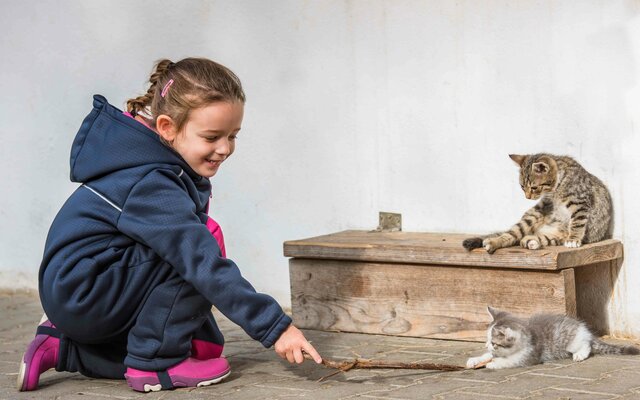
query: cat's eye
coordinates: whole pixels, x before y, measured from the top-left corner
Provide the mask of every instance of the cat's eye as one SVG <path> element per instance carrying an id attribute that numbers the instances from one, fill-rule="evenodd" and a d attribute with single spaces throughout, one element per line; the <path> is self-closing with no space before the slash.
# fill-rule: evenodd
<path id="1" fill-rule="evenodd" d="M 539 187 L 537 186 L 532 186 L 531 189 L 533 191 L 537 191 Z"/>

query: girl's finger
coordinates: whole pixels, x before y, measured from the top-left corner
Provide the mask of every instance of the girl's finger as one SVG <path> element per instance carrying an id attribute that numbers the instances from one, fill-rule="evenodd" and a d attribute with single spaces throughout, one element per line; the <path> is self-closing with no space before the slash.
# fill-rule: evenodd
<path id="1" fill-rule="evenodd" d="M 297 348 L 293 350 L 293 352 L 294 358 L 296 363 L 300 364 L 304 362 L 304 358 L 302 353 L 302 349 L 301 348 Z"/>
<path id="2" fill-rule="evenodd" d="M 310 343 L 306 342 L 302 347 L 303 350 L 312 357 L 315 362 L 319 364 L 322 363 L 322 358 L 312 345 Z"/>
<path id="3" fill-rule="evenodd" d="M 286 354 L 286 358 L 290 364 L 295 362 L 295 359 L 292 351 L 288 351 Z"/>

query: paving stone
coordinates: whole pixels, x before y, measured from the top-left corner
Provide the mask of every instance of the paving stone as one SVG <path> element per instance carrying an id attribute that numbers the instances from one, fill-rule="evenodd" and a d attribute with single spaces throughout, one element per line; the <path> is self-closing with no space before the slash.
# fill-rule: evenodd
<path id="1" fill-rule="evenodd" d="M 495 386 L 497 383 L 479 382 L 472 382 L 450 379 L 441 375 L 419 380 L 410 385 L 389 390 L 381 391 L 374 393 L 369 393 L 369 395 L 373 395 L 384 398 L 399 398 L 420 399 L 429 398 L 434 395 L 452 391 L 457 389 L 468 388 L 483 388 L 489 386 Z"/>
<path id="2" fill-rule="evenodd" d="M 532 396 L 533 393 L 544 389 L 556 387 L 564 387 L 573 384 L 577 380 L 565 378 L 549 376 L 542 376 L 527 374 L 520 374 L 501 382 L 473 390 L 464 390 L 467 392 L 472 392 L 481 395 L 504 395 L 522 399 Z M 589 378 L 585 378 L 581 380 L 577 384 L 582 385 L 587 383 Z"/>
<path id="3" fill-rule="evenodd" d="M 633 371 L 627 370 L 614 370 L 607 372 L 602 372 L 600 378 L 598 379 L 585 382 L 579 382 L 575 381 L 562 386 L 563 388 L 588 391 L 589 392 L 604 393 L 618 395 L 633 393 L 640 391 L 640 379 L 638 379 L 638 374 Z"/>
<path id="4" fill-rule="evenodd" d="M 617 399 L 621 398 L 617 395 L 596 393 L 586 391 L 576 390 L 571 390 L 554 388 L 550 388 L 535 393 L 533 398 L 536 399 L 540 398 L 570 400 L 570 399 L 589 400 L 608 400 Z"/>
<path id="5" fill-rule="evenodd" d="M 19 393 L 15 388 L 19 359 L 35 332 L 35 326 L 43 313 L 36 294 L 2 293 L 0 300 L 0 399 L 54 399 L 58 400 L 117 399 L 171 400 L 178 399 L 214 399 L 218 398 L 250 400 L 289 399 L 385 399 L 481 400 L 486 399 L 586 399 L 640 399 L 640 357 L 597 356 L 580 363 L 566 360 L 531 367 L 492 371 L 484 369 L 452 372 L 386 369 L 358 369 L 328 377 L 334 370 L 309 362 L 294 366 L 279 358 L 272 349 L 266 349 L 219 313 L 214 312 L 226 339 L 224 352 L 232 367 L 232 373 L 224 382 L 209 387 L 182 389 L 145 394 L 131 391 L 124 380 L 103 380 L 87 378 L 77 374 L 48 371 L 41 376 L 41 389 L 33 392 Z M 483 344 L 479 343 L 305 330 L 305 334 L 324 357 L 334 360 L 353 359 L 357 357 L 408 362 L 434 362 L 463 365 L 468 357 L 483 353 Z M 606 340 L 620 344 L 631 344 L 627 341 Z"/>

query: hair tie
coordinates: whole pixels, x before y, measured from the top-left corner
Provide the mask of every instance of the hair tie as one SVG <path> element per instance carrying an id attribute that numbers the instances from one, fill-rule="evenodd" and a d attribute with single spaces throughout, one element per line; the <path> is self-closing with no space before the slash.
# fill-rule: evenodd
<path id="1" fill-rule="evenodd" d="M 174 82 L 173 78 L 172 80 L 171 78 L 165 85 L 162 90 L 161 93 L 161 97 L 164 98 L 170 87 Z"/>

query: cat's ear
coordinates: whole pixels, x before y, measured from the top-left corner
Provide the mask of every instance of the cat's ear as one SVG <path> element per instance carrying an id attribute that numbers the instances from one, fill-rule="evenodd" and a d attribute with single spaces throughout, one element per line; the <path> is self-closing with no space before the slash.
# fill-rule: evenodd
<path id="1" fill-rule="evenodd" d="M 544 174 L 548 172 L 549 172 L 550 168 L 548 164 L 544 162 L 536 162 L 532 164 L 532 171 L 535 173 L 540 174 Z"/>
<path id="2" fill-rule="evenodd" d="M 524 155 L 510 154 L 509 157 L 520 167 L 523 165 L 524 161 L 527 157 L 528 156 Z"/>
<path id="3" fill-rule="evenodd" d="M 495 320 L 497 315 L 498 315 L 499 311 L 496 309 L 490 306 L 488 306 L 487 309 L 488 313 L 490 314 L 493 319 L 494 320 Z"/>

